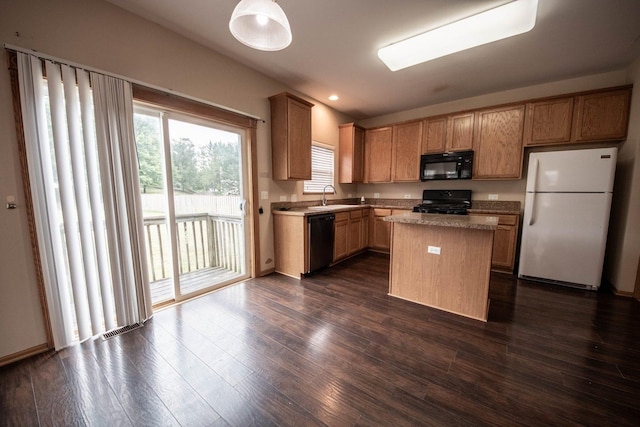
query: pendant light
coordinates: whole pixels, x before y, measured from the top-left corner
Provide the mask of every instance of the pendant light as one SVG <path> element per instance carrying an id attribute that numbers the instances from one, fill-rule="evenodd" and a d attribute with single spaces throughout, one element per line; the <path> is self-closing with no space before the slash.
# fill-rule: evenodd
<path id="1" fill-rule="evenodd" d="M 273 0 L 241 0 L 235 8 L 232 14 L 229 24 L 230 31 L 235 38 L 242 43 L 254 49 L 266 51 L 277 51 L 286 48 L 292 42 L 292 35 L 288 20 L 282 8 Z"/>

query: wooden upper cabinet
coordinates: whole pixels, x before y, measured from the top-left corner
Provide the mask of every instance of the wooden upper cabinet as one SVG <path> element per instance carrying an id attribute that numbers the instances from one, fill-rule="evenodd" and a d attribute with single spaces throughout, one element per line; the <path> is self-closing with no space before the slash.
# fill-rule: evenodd
<path id="1" fill-rule="evenodd" d="M 391 182 L 392 143 L 393 132 L 392 127 L 385 127 L 365 131 L 365 182 Z"/>
<path id="2" fill-rule="evenodd" d="M 555 145 L 604 141 L 620 141 L 627 137 L 632 86 L 612 88 L 526 101 L 522 103 L 424 118 L 420 121 L 402 123 L 365 131 L 364 168 L 364 182 L 407 182 L 419 180 L 419 164 L 420 154 L 474 150 L 474 179 L 520 179 L 524 146 Z M 347 171 L 351 168 L 352 176 L 341 177 L 339 182 L 358 182 L 352 178 L 357 175 L 355 163 L 343 166 Z M 344 150 L 355 159 L 358 145 L 353 145 L 355 151 Z"/>
<path id="3" fill-rule="evenodd" d="M 447 128 L 446 151 L 458 151 L 471 150 L 473 147 L 474 123 L 474 113 L 472 112 L 448 116 Z"/>
<path id="4" fill-rule="evenodd" d="M 313 104 L 286 92 L 269 97 L 271 108 L 271 132 L 273 180 L 311 180 L 311 110 Z"/>
<path id="5" fill-rule="evenodd" d="M 473 177 L 477 179 L 517 179 L 521 177 L 523 152 L 523 134 L 525 105 L 520 105 L 480 111 L 476 113 L 473 143 L 474 155 L 474 164 Z"/>
<path id="6" fill-rule="evenodd" d="M 353 123 L 345 124 L 339 126 L 339 183 L 351 183 L 362 182 L 364 177 L 364 129 L 358 126 Z"/>
<path id="7" fill-rule="evenodd" d="M 524 146 L 567 143 L 571 141 L 571 135 L 574 101 L 573 97 L 562 98 L 535 102 L 531 102 L 526 105 L 526 113 L 524 131 Z"/>
<path id="8" fill-rule="evenodd" d="M 406 123 L 393 126 L 392 147 L 392 181 L 396 182 L 419 181 L 420 157 L 422 145 L 423 127 L 422 121 Z"/>
<path id="9" fill-rule="evenodd" d="M 430 118 L 423 121 L 422 153 L 441 153 L 446 151 L 447 121 L 447 117 L 438 117 L 434 118 Z"/>
<path id="10" fill-rule="evenodd" d="M 473 146 L 474 116 L 474 112 L 465 113 L 429 118 L 423 121 L 423 138 L 422 153 L 439 153 L 453 151 L 460 151 L 471 150 Z"/>
<path id="11" fill-rule="evenodd" d="M 622 140 L 626 138 L 628 125 L 631 93 L 631 88 L 622 88 L 624 89 L 613 90 L 575 96 L 575 108 L 573 124 L 573 135 L 572 140 L 577 142 L 607 140 Z"/>

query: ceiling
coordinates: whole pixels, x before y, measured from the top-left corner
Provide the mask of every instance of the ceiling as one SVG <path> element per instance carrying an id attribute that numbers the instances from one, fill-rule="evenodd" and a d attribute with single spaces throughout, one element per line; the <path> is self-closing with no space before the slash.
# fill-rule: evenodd
<path id="1" fill-rule="evenodd" d="M 640 55 L 640 0 L 539 0 L 536 28 L 527 33 L 455 54 L 392 73 L 377 57 L 378 48 L 508 2 L 500 0 L 277 0 L 289 18 L 294 40 L 288 48 L 277 52 L 264 52 L 251 49 L 236 41 L 228 30 L 228 21 L 238 0 L 106 0 L 210 48 L 359 120 L 414 108 L 535 84 L 622 69 Z M 332 103 L 327 97 L 335 92 L 341 98 Z"/>

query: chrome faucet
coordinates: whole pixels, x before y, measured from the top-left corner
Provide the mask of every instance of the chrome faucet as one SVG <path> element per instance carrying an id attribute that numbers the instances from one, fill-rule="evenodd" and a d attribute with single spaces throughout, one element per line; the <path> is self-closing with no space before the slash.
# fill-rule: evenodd
<path id="1" fill-rule="evenodd" d="M 336 192 L 335 187 L 332 185 L 326 185 L 323 189 L 323 195 L 322 202 L 322 206 L 326 206 L 327 205 L 327 201 L 325 192 L 327 187 L 331 187 L 333 189 L 334 195 Z"/>

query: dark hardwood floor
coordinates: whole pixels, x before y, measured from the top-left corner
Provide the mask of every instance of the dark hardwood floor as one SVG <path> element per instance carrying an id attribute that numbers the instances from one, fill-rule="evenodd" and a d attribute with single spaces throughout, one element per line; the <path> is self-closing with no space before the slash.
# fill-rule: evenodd
<path id="1" fill-rule="evenodd" d="M 494 274 L 491 279 L 489 320 L 486 324 L 386 296 L 389 260 L 386 256 L 368 253 L 300 281 L 276 274 L 236 285 L 159 312 L 142 328 L 109 340 L 95 339 L 57 353 L 50 352 L 0 369 L 0 426 L 72 425 L 307 426 L 529 425 L 533 426 L 564 425 L 623 426 L 640 424 L 640 303 L 631 299 L 516 280 L 513 276 Z"/>

